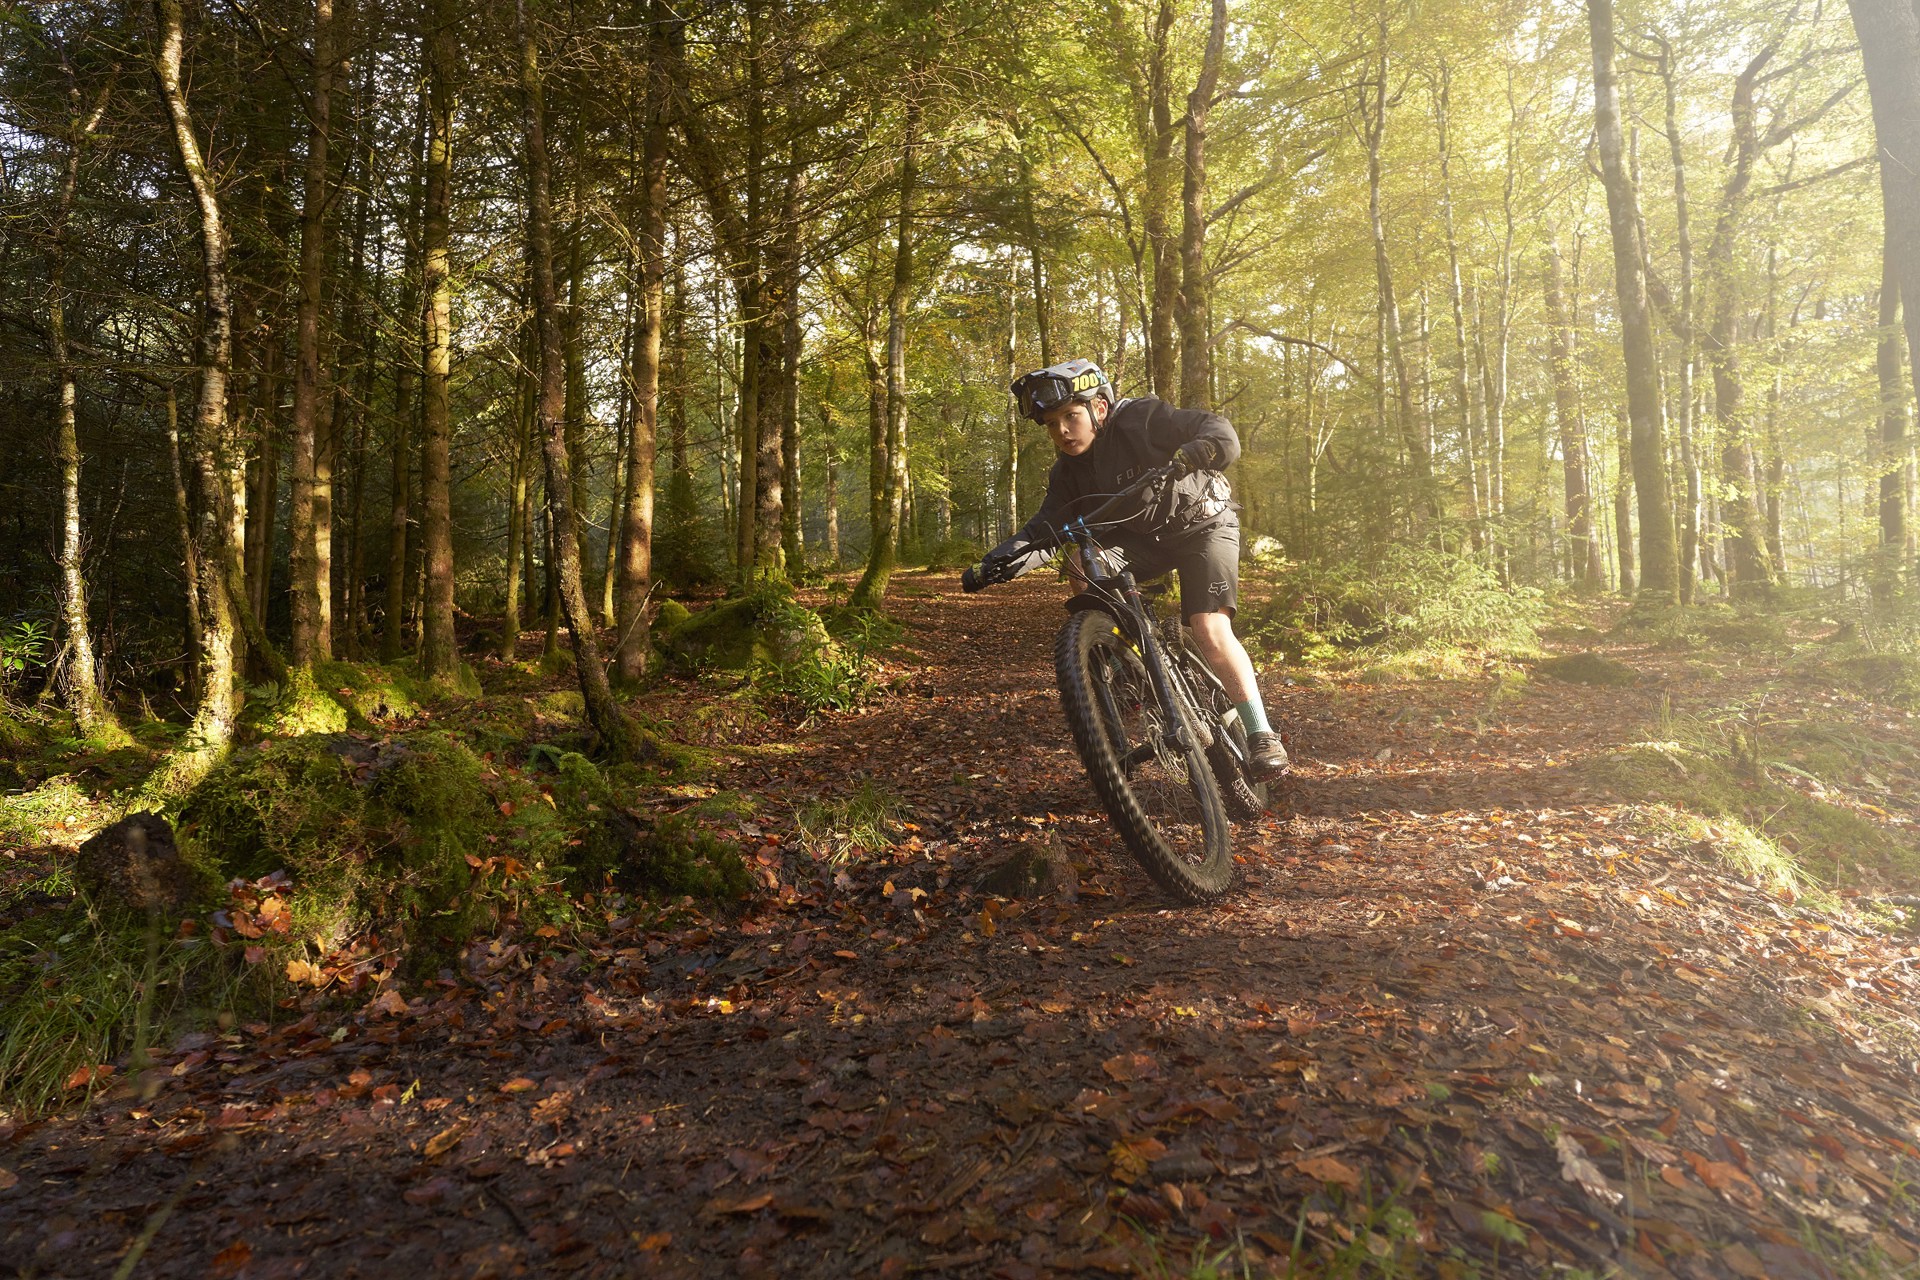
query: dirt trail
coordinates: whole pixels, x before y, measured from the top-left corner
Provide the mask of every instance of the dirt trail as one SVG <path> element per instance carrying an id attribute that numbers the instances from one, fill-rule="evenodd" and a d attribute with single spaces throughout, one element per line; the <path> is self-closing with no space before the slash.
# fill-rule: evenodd
<path id="1" fill-rule="evenodd" d="M 1542 685 L 1499 707 L 1487 682 L 1279 689 L 1274 699 L 1302 760 L 1289 811 L 1241 833 L 1246 887 L 1214 909 L 1169 910 L 1094 812 L 1051 691 L 1052 592 L 1031 583 L 972 599 L 909 576 L 898 604 L 923 665 L 902 695 L 738 760 L 730 784 L 789 799 L 850 794 L 866 776 L 904 796 L 914 826 L 892 856 L 837 874 L 766 831 L 783 899 L 740 922 L 661 937 L 615 932 L 473 985 L 421 992 L 408 1010 L 236 1034 L 149 1104 L 122 1098 L 10 1136 L 0 1160 L 20 1181 L 0 1196 L 0 1257 L 23 1275 L 108 1275 L 144 1235 L 136 1275 L 1056 1275 L 1187 1268 L 1229 1246 L 1259 1274 L 1298 1250 L 1304 1274 L 1594 1274 L 1797 1277 L 1916 1262 L 1920 1224 L 1905 1188 L 1920 1152 L 1920 1103 L 1901 1030 L 1911 1026 L 1916 950 L 1789 910 L 1706 855 L 1634 835 L 1611 800 L 1584 791 L 1575 762 L 1649 720 L 1662 693 Z M 970 889 L 981 870 L 1035 841 L 1066 851 L 1079 881 L 996 906 Z"/>

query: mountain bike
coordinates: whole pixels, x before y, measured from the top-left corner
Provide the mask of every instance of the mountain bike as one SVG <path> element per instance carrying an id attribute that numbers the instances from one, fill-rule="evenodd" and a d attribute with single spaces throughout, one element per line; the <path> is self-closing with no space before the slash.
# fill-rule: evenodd
<path id="1" fill-rule="evenodd" d="M 1178 471 L 1171 465 L 1151 472 L 1086 515 L 1073 518 L 1052 531 L 1052 546 L 1077 546 L 1084 590 L 1067 602 L 1071 615 L 1055 641 L 1055 666 L 1065 717 L 1095 791 L 1130 852 L 1163 890 L 1185 903 L 1205 903 L 1225 895 L 1235 883 L 1230 820 L 1253 820 L 1267 807 L 1267 788 L 1251 775 L 1246 731 L 1224 686 L 1193 649 L 1178 618 L 1157 620 L 1150 603 L 1166 590 L 1164 584 L 1143 586 L 1101 546 L 1100 534 L 1139 518 Z M 982 584 L 1003 580 L 990 566 Z"/>

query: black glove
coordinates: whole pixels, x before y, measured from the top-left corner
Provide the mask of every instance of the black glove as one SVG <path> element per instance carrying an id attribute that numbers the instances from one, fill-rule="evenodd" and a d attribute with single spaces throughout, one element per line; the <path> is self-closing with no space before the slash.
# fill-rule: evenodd
<path id="1" fill-rule="evenodd" d="M 1178 474 L 1184 475 L 1196 471 L 1209 469 L 1214 466 L 1216 451 L 1214 442 L 1206 439 L 1194 439 L 1182 445 L 1172 460 Z"/>
<path id="2" fill-rule="evenodd" d="M 978 591 L 991 584 L 996 580 L 992 566 L 984 560 L 964 570 L 961 577 L 961 583 L 963 591 L 970 594 Z"/>

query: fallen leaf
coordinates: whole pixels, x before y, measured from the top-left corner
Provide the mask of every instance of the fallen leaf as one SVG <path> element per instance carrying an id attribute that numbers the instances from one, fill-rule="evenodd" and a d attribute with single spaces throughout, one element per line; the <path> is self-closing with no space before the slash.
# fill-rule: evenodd
<path id="1" fill-rule="evenodd" d="M 111 1064 L 100 1064 L 80 1067 L 70 1074 L 65 1083 L 65 1089 L 71 1090 L 85 1087 L 105 1079 L 113 1074 L 114 1068 Z"/>
<path id="2" fill-rule="evenodd" d="M 1154 1078 L 1158 1071 L 1157 1065 L 1151 1056 L 1144 1054 L 1121 1054 L 1108 1059 L 1102 1063 L 1102 1070 L 1118 1083 Z"/>
<path id="3" fill-rule="evenodd" d="M 1609 1184 L 1605 1177 L 1586 1155 L 1584 1149 L 1566 1133 L 1562 1132 L 1557 1136 L 1556 1147 L 1563 1178 L 1574 1183 L 1591 1195 L 1609 1205 L 1618 1204 L 1624 1199 L 1623 1195 Z"/>
<path id="4" fill-rule="evenodd" d="M 18 1185 L 19 1181 L 18 1175 L 0 1166 L 0 1192 L 7 1191 Z"/>
<path id="5" fill-rule="evenodd" d="M 1319 1156 L 1300 1160 L 1294 1166 L 1299 1172 L 1318 1181 L 1335 1185 L 1349 1191 L 1356 1192 L 1360 1190 L 1362 1182 L 1360 1173 L 1350 1165 L 1331 1156 Z"/>
<path id="6" fill-rule="evenodd" d="M 709 1200 L 703 1207 L 703 1212 L 715 1215 L 741 1215 L 754 1213 L 771 1205 L 773 1198 L 772 1191 L 765 1191 L 739 1199 L 719 1197 Z"/>
<path id="7" fill-rule="evenodd" d="M 405 998 L 396 990 L 390 987 L 385 989 L 369 1004 L 373 1011 L 395 1016 L 407 1012 L 407 1004 Z"/>
<path id="8" fill-rule="evenodd" d="M 463 1118 L 431 1137 L 425 1145 L 424 1153 L 429 1159 L 438 1158 L 457 1145 L 472 1128 L 472 1121 Z"/>
<path id="9" fill-rule="evenodd" d="M 537 1081 L 524 1077 L 519 1077 L 508 1081 L 499 1087 L 502 1093 L 513 1094 L 531 1091 L 539 1087 Z"/>

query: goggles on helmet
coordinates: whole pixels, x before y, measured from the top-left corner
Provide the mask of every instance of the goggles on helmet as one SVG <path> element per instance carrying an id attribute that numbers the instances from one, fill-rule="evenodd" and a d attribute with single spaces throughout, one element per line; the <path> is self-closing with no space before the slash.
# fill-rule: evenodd
<path id="1" fill-rule="evenodd" d="M 1015 381 L 1010 388 L 1022 416 L 1038 422 L 1047 413 L 1073 401 L 1086 401 L 1098 396 L 1111 397 L 1111 382 L 1100 368 L 1086 359 L 1077 359 L 1026 374 Z"/>

